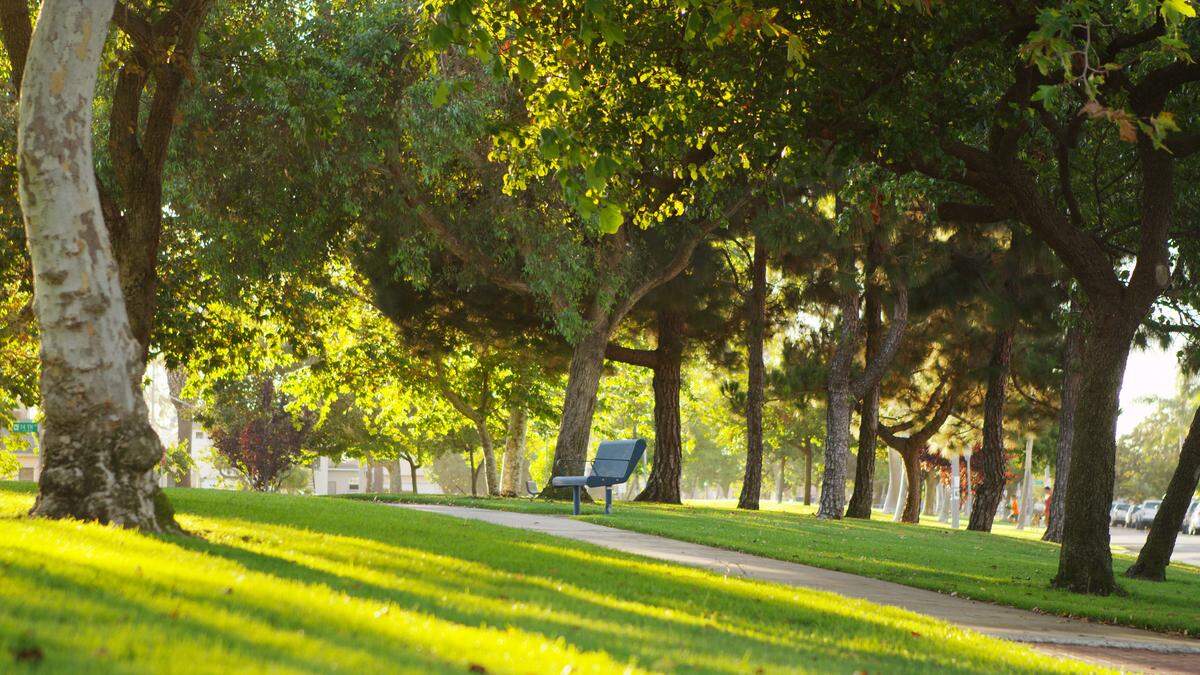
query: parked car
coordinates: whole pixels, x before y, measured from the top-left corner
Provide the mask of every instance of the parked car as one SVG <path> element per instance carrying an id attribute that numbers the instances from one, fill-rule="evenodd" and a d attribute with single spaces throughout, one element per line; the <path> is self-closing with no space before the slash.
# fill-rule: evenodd
<path id="1" fill-rule="evenodd" d="M 1181 531 L 1187 534 L 1192 535 L 1200 534 L 1200 499 L 1193 499 L 1189 508 L 1183 520 Z"/>
<path id="2" fill-rule="evenodd" d="M 1110 510 L 1110 525 L 1115 526 L 1124 525 L 1126 517 L 1133 505 L 1123 501 L 1116 501 L 1112 506 Z"/>
<path id="3" fill-rule="evenodd" d="M 1134 527 L 1134 520 L 1138 512 L 1141 508 L 1141 503 L 1137 504 L 1133 504 L 1125 514 L 1124 523 L 1123 523 L 1125 527 Z"/>
<path id="4" fill-rule="evenodd" d="M 1138 529 L 1145 529 L 1150 527 L 1161 503 L 1161 500 L 1147 500 L 1139 504 L 1135 512 L 1129 519 L 1129 526 Z"/>

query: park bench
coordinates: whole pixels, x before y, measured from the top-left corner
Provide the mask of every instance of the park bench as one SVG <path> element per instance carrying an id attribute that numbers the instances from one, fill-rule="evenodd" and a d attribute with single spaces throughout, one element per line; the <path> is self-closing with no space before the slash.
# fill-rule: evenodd
<path id="1" fill-rule="evenodd" d="M 582 476 L 558 476 L 552 479 L 552 486 L 557 487 L 572 487 L 573 493 L 574 515 L 580 515 L 581 490 L 585 487 L 605 487 L 605 514 L 611 514 L 612 487 L 626 482 L 632 474 L 646 447 L 646 441 L 642 439 L 633 439 L 601 442 L 589 469 Z"/>

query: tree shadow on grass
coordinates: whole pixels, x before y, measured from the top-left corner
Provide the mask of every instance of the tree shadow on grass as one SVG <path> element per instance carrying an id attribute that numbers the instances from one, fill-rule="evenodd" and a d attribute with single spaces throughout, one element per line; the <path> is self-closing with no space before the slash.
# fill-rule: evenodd
<path id="1" fill-rule="evenodd" d="M 325 508 L 296 513 L 306 505 L 296 504 L 286 515 L 271 508 L 235 514 L 245 527 L 277 526 L 286 530 L 278 535 L 297 551 L 297 523 L 320 536 L 352 539 L 325 542 L 323 551 L 300 550 L 307 561 L 297 567 L 295 555 L 284 573 L 306 583 L 323 583 L 346 594 L 380 597 L 457 622 L 481 623 L 498 627 L 516 625 L 552 638 L 563 637 L 582 649 L 602 649 L 619 658 L 637 658 L 652 667 L 680 663 L 680 650 L 689 650 L 687 666 L 723 671 L 732 650 L 768 667 L 788 668 L 804 662 L 836 663 L 855 668 L 895 669 L 894 655 L 905 654 L 917 669 L 963 665 L 961 647 L 935 647 L 932 624 L 901 611 L 870 607 L 799 590 L 732 580 L 693 570 L 649 562 L 587 546 L 566 544 L 555 538 L 433 515 L 360 504 L 350 511 L 361 518 L 329 518 Z M 254 552 L 239 544 L 184 542 L 178 545 L 197 547 L 267 573 L 280 574 L 277 553 Z M 394 560 L 415 560 L 423 556 L 438 556 L 432 563 L 450 568 L 457 576 L 449 579 L 428 569 L 363 559 L 364 551 L 378 545 Z M 435 586 L 424 590 L 385 581 L 366 582 L 361 574 L 338 570 L 357 561 L 402 578 L 407 576 Z M 976 654 L 978 667 L 1012 668 L 1014 664 L 998 656 Z M 338 548 L 363 549 L 353 554 L 337 554 Z M 866 642 L 877 644 L 874 652 L 861 646 Z"/>

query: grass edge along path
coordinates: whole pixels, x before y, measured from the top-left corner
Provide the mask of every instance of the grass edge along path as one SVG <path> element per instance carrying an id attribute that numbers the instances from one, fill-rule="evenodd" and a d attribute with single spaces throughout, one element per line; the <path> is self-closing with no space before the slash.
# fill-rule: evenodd
<path id="1" fill-rule="evenodd" d="M 619 502 L 611 515 L 603 515 L 601 506 L 586 505 L 580 518 L 598 524 L 864 576 L 982 601 L 1062 616 L 1189 636 L 1200 636 L 1200 568 L 1171 564 L 1166 583 L 1118 578 L 1128 595 L 1102 597 L 1081 595 L 1050 588 L 1049 583 L 1058 565 L 1058 545 L 1039 541 L 945 528 L 939 524 L 911 525 L 879 519 L 821 520 L 793 509 L 742 511 L 731 508 L 690 505 L 680 506 Z M 444 504 L 569 516 L 571 504 L 539 500 L 403 494 L 352 496 L 356 499 Z M 1118 574 L 1133 562 L 1133 557 L 1113 555 Z"/>
<path id="2" fill-rule="evenodd" d="M 0 670 L 18 672 L 324 672 L 330 670 L 416 672 L 752 672 L 756 671 L 995 672 L 1095 671 L 1079 661 L 1060 660 L 905 611 L 823 593 L 722 576 L 533 533 L 345 500 L 202 490 L 169 490 L 182 524 L 194 535 L 153 537 L 95 524 L 27 518 L 33 486 L 0 482 Z"/>

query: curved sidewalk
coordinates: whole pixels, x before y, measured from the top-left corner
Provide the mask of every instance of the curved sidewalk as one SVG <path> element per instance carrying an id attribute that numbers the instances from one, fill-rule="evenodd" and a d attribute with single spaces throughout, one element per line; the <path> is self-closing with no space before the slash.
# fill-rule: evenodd
<path id="1" fill-rule="evenodd" d="M 875 579 L 697 544 L 598 525 L 573 518 L 442 505 L 398 504 L 394 506 L 480 521 L 567 538 L 641 556 L 710 570 L 718 573 L 826 591 L 907 609 L 1002 639 L 1021 642 L 1048 653 L 1072 657 L 1122 669 L 1155 672 L 1200 673 L 1200 640 L 1065 618 L 965 599 Z"/>

